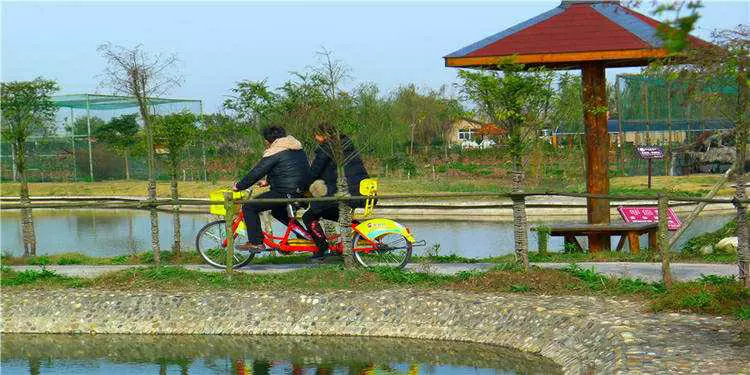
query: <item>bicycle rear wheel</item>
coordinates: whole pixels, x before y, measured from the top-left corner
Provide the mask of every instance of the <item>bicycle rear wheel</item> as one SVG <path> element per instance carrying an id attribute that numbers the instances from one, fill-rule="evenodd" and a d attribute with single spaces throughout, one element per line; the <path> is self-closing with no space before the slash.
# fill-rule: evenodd
<path id="1" fill-rule="evenodd" d="M 226 246 L 222 245 L 226 237 L 226 229 L 225 220 L 218 220 L 209 223 L 200 229 L 196 238 L 196 248 L 206 262 L 212 266 L 223 269 L 226 268 L 226 255 L 227 257 Z M 245 266 L 254 258 L 255 254 L 247 251 L 239 251 L 234 249 L 234 257 L 233 268 L 239 268 Z M 238 245 L 247 241 L 247 234 L 240 230 L 234 240 Z"/>
<path id="2" fill-rule="evenodd" d="M 407 240 L 403 235 L 395 233 L 386 233 L 375 239 L 375 249 L 369 252 L 359 251 L 355 249 L 372 246 L 368 241 L 366 245 L 364 240 L 359 233 L 355 233 L 353 240 L 353 255 L 356 261 L 362 266 L 367 268 L 383 266 L 386 267 L 392 267 L 400 269 L 406 266 L 410 260 L 413 248 L 412 243 Z"/>

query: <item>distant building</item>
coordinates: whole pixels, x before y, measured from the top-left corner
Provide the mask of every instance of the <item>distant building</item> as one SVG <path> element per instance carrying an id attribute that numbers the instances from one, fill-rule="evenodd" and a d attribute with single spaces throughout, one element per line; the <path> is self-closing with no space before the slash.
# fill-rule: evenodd
<path id="1" fill-rule="evenodd" d="M 481 140 L 479 136 L 476 134 L 478 130 L 482 128 L 484 122 L 466 118 L 462 118 L 452 123 L 446 132 L 445 135 L 446 142 L 452 145 L 460 145 L 466 142 L 477 142 Z"/>

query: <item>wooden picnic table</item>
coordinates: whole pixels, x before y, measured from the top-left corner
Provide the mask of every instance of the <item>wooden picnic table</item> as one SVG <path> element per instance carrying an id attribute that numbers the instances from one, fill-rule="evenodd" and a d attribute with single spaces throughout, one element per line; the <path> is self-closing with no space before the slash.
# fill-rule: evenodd
<path id="1" fill-rule="evenodd" d="M 551 225 L 547 226 L 550 230 L 550 236 L 560 236 L 564 237 L 564 242 L 566 246 L 572 246 L 580 251 L 584 251 L 575 236 L 587 236 L 593 234 L 612 236 L 613 235 L 619 235 L 620 239 L 617 246 L 617 251 L 621 251 L 627 238 L 629 243 L 629 247 L 632 254 L 638 254 L 640 247 L 640 235 L 644 234 L 648 234 L 648 240 L 649 248 L 653 250 L 658 250 L 657 233 L 658 227 L 658 223 L 632 223 L 630 224 L 620 223 L 618 224 L 567 224 Z"/>

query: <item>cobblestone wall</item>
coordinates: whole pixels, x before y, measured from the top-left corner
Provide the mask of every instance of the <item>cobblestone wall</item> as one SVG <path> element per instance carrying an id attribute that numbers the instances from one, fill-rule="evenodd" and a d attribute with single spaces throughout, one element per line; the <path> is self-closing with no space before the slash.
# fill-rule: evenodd
<path id="1" fill-rule="evenodd" d="M 286 292 L 131 292 L 88 290 L 44 291 L 2 291 L 2 333 L 106 333 L 282 335 L 335 335 L 395 337 L 465 341 L 498 345 L 542 355 L 559 364 L 566 373 L 603 373 L 641 371 L 646 372 L 706 370 L 705 360 L 717 366 L 718 372 L 742 372 L 750 368 L 746 350 L 728 351 L 728 346 L 738 346 L 731 331 L 732 323 L 716 318 L 696 319 L 675 314 L 643 314 L 639 303 L 591 297 L 566 297 L 481 294 L 403 289 L 372 292 L 353 292 L 343 291 L 316 293 Z M 727 361 L 720 362 L 722 356 L 730 357 Z"/>

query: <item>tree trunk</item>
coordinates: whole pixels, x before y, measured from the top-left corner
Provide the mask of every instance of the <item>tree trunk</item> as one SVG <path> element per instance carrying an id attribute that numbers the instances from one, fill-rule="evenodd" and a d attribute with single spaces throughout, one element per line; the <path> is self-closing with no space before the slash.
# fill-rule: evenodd
<path id="1" fill-rule="evenodd" d="M 30 208 L 25 208 L 21 210 L 22 212 L 22 228 L 23 236 L 24 256 L 36 256 L 36 241 L 32 211 Z M 28 184 L 27 175 L 25 169 L 25 142 L 17 142 L 16 147 L 17 151 L 16 160 L 16 169 L 21 182 L 20 195 L 20 200 L 22 204 L 30 204 Z"/>
<path id="2" fill-rule="evenodd" d="M 521 264 L 526 272 L 529 267 L 528 256 L 528 247 L 527 218 L 525 208 L 525 198 L 521 196 L 512 196 L 513 205 L 514 239 L 516 262 Z M 524 173 L 522 169 L 522 161 L 520 155 L 514 155 L 512 177 L 512 193 L 520 193 L 523 191 Z"/>
<path id="3" fill-rule="evenodd" d="M 136 88 L 135 95 L 139 103 L 139 108 L 144 124 L 144 131 L 146 136 L 148 175 L 148 200 L 156 200 L 155 162 L 153 136 L 151 129 L 150 117 L 148 112 L 147 97 Z M 155 207 L 150 207 L 150 222 L 152 238 L 151 241 L 154 261 L 156 265 L 160 265 L 160 249 L 159 238 L 158 215 Z"/>
<path id="4" fill-rule="evenodd" d="M 342 242 L 344 264 L 345 268 L 354 268 L 354 260 L 352 256 L 352 236 L 353 232 L 351 227 L 353 212 L 352 208 L 344 201 L 339 202 L 339 228 L 340 238 Z M 337 196 L 342 197 L 349 197 L 348 186 L 345 175 L 343 165 L 338 165 L 337 190 L 338 188 Z"/>
<path id="5" fill-rule="evenodd" d="M 175 257 L 180 257 L 181 247 L 180 212 L 180 207 L 176 204 L 179 197 L 178 190 L 177 171 L 174 167 L 172 171 L 171 188 L 171 195 L 174 202 L 172 210 L 173 212 L 174 236 L 174 240 L 172 248 Z"/>
<path id="6" fill-rule="evenodd" d="M 747 116 L 749 95 L 748 90 L 746 56 L 743 56 L 739 59 L 737 81 L 739 90 L 738 107 L 738 122 L 735 129 L 737 159 L 734 173 L 735 179 L 735 199 L 740 200 L 747 199 L 744 170 L 745 169 L 747 154 L 747 139 L 750 135 L 748 129 L 748 120 Z M 746 288 L 750 288 L 750 248 L 748 236 L 747 209 L 745 203 L 735 202 L 737 214 L 737 227 L 736 234 L 738 238 L 738 245 L 737 252 L 738 256 L 739 276 Z"/>
<path id="7" fill-rule="evenodd" d="M 668 198 L 660 192 L 658 199 L 658 244 L 661 261 L 662 278 L 665 288 L 671 288 L 672 284 L 672 280 L 670 266 L 670 252 L 668 226 Z"/>
<path id="8" fill-rule="evenodd" d="M 150 210 L 151 242 L 153 253 L 154 261 L 156 265 L 160 265 L 160 251 L 159 236 L 158 215 L 157 211 L 155 207 L 151 207 Z M 148 183 L 148 196 L 150 200 L 156 200 L 156 186 L 155 181 L 151 180 Z"/>
<path id="9" fill-rule="evenodd" d="M 413 125 L 412 125 L 410 130 L 410 142 L 409 155 L 412 156 L 413 156 L 414 135 L 414 133 L 415 126 Z"/>
<path id="10" fill-rule="evenodd" d="M 124 153 L 124 164 L 126 176 L 126 180 L 130 180 L 129 161 L 129 152 L 126 150 Z"/>

